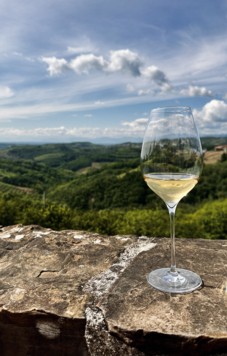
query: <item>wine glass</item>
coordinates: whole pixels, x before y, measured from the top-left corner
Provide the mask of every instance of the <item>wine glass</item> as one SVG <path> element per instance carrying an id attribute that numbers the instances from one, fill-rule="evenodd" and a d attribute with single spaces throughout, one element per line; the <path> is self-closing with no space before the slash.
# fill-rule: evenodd
<path id="1" fill-rule="evenodd" d="M 144 179 L 150 189 L 158 195 L 165 203 L 169 212 L 170 220 L 171 254 L 171 264 L 170 268 L 161 268 L 150 272 L 147 278 L 149 284 L 155 288 L 164 292 L 175 293 L 188 293 L 200 287 L 202 283 L 201 278 L 195 273 L 185 269 L 180 268 L 176 268 L 175 247 L 175 212 L 179 201 L 191 191 L 197 183 L 202 170 L 202 156 L 203 158 L 201 143 L 190 107 L 165 107 L 152 110 L 144 136 L 141 153 L 141 167 Z"/>

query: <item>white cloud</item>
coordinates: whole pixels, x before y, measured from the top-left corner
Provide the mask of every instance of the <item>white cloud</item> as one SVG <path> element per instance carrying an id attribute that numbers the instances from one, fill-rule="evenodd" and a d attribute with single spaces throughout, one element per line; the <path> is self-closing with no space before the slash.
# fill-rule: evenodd
<path id="1" fill-rule="evenodd" d="M 75 38 L 75 34 L 74 33 L 73 38 L 70 42 L 73 44 L 67 47 L 67 52 L 72 55 L 84 54 L 93 53 L 97 53 L 98 49 L 94 41 L 89 36 L 85 35 L 79 35 L 79 36 Z"/>
<path id="2" fill-rule="evenodd" d="M 202 87 L 190 85 L 187 89 L 184 89 L 180 91 L 180 94 L 187 96 L 193 97 L 194 96 L 212 96 L 212 91 L 206 88 L 207 87 Z"/>
<path id="3" fill-rule="evenodd" d="M 48 127 L 29 129 L 12 128 L 0 129 L 0 134 L 3 140 L 9 137 L 16 140 L 26 140 L 26 138 L 43 139 L 47 138 L 56 140 L 59 136 L 65 140 L 72 140 L 76 138 L 84 139 L 82 138 L 91 139 L 101 137 L 117 138 L 128 137 L 142 138 L 148 121 L 147 114 L 144 116 L 131 121 L 125 121 L 115 127 L 81 127 L 78 125 L 75 127 L 68 127 L 63 126 L 55 127 Z M 200 134 L 204 135 L 208 134 L 227 133 L 227 103 L 220 100 L 212 100 L 200 110 L 192 110 L 199 129 Z M 88 114 L 84 114 L 85 117 Z"/>
<path id="4" fill-rule="evenodd" d="M 211 101 L 204 105 L 202 109 L 200 110 L 194 110 L 194 115 L 201 121 L 199 122 L 210 123 L 220 123 L 227 122 L 227 103 L 221 100 L 211 100 Z"/>
<path id="5" fill-rule="evenodd" d="M 14 91 L 13 93 L 12 89 L 7 86 L 0 86 L 0 99 L 5 98 L 9 98 L 13 96 L 14 96 Z"/>
<path id="6" fill-rule="evenodd" d="M 211 100 L 211 101 L 204 105 L 201 110 L 196 109 L 192 111 L 195 118 L 197 124 L 201 135 L 212 135 L 227 134 L 227 103 L 221 100 Z"/>
<path id="7" fill-rule="evenodd" d="M 60 74 L 66 69 L 71 70 L 80 75 L 84 74 L 88 75 L 95 71 L 102 74 L 97 82 L 108 83 L 109 88 L 125 85 L 128 95 L 134 97 L 136 93 L 140 98 L 149 97 L 154 97 L 158 100 L 177 98 L 182 98 L 182 96 L 195 97 L 210 97 L 214 96 L 213 89 L 216 93 L 224 90 L 216 87 L 221 80 L 224 86 L 223 65 L 227 47 L 224 43 L 223 38 L 215 40 L 215 46 L 216 52 L 209 56 L 206 55 L 210 50 L 210 46 L 207 40 L 202 43 L 199 39 L 200 48 L 196 47 L 194 56 L 192 56 L 190 43 L 191 44 L 192 39 L 190 38 L 178 50 L 169 54 L 168 61 L 166 57 L 161 58 L 153 57 L 158 66 L 149 64 L 149 58 L 142 57 L 141 53 L 127 49 L 113 50 L 109 51 L 109 55 L 95 55 L 96 52 L 95 47 L 91 48 L 91 41 L 77 47 L 68 47 L 68 53 L 78 53 L 85 52 L 76 56 L 72 59 L 49 57 L 43 57 L 43 62 L 47 63 L 47 70 L 51 76 Z M 105 74 L 112 74 L 118 73 L 113 77 L 111 82 L 106 79 Z M 188 85 L 188 83 L 197 80 L 204 85 Z M 89 76 L 90 83 L 98 79 L 94 76 Z M 129 75 L 131 76 L 131 83 L 127 85 L 126 81 Z M 99 89 L 105 90 L 105 87 L 100 84 Z M 215 73 L 220 73 L 218 79 Z M 212 85 L 212 90 L 207 88 Z M 86 52 L 90 49 L 90 54 Z M 221 67 L 218 68 L 219 63 Z M 227 98 L 225 95 L 223 99 Z"/>
<path id="8" fill-rule="evenodd" d="M 78 111 L 88 112 L 88 110 L 106 109 L 119 107 L 119 111 L 121 106 L 155 102 L 157 100 L 153 95 L 152 97 L 146 96 L 141 97 L 137 96 L 125 97 L 113 98 L 110 100 L 100 101 L 102 100 L 94 101 L 79 102 L 67 103 L 63 102 L 57 98 L 45 100 L 45 96 L 41 96 L 39 103 L 32 105 L 30 101 L 26 106 L 23 102 L 18 102 L 17 105 L 7 106 L 2 106 L 0 112 L 0 121 L 5 120 L 14 120 L 23 118 L 28 119 L 37 119 L 40 117 L 49 117 L 49 114 L 69 113 L 70 112 L 74 114 Z M 172 95 L 168 98 L 172 99 Z"/>
<path id="9" fill-rule="evenodd" d="M 135 133 L 135 131 L 137 135 L 141 135 L 139 134 L 143 133 L 148 121 L 148 118 L 138 118 L 132 121 L 127 121 L 122 123 L 122 126 L 126 127 L 128 131 Z"/>
<path id="10" fill-rule="evenodd" d="M 67 61 L 64 59 L 59 59 L 55 57 L 42 57 L 41 59 L 44 63 L 48 64 L 47 72 L 48 71 L 50 75 L 51 76 L 52 76 L 56 75 L 61 74 L 63 70 L 67 68 Z"/>
<path id="11" fill-rule="evenodd" d="M 68 64 L 68 67 L 74 70 L 75 72 L 79 74 L 83 73 L 87 74 L 92 70 L 104 70 L 107 65 L 107 63 L 102 56 L 96 56 L 93 54 L 83 54 L 78 56 L 74 59 Z"/>
<path id="12" fill-rule="evenodd" d="M 81 54 L 76 57 L 69 62 L 65 59 L 59 59 L 55 57 L 42 57 L 42 61 L 48 65 L 47 69 L 50 75 L 56 75 L 62 73 L 63 69 L 68 68 L 74 71 L 79 74 L 84 73 L 88 74 L 92 70 L 98 70 L 106 72 L 116 72 L 121 71 L 130 73 L 133 76 L 141 76 L 140 69 L 142 62 L 137 53 L 133 52 L 128 49 L 121 49 L 123 50 L 110 51 L 109 60 L 105 60 L 103 56 L 97 56 L 93 53 Z M 72 51 L 74 49 L 71 47 L 67 47 Z"/>
<path id="13" fill-rule="evenodd" d="M 194 33 L 190 35 L 190 31 L 185 32 L 178 32 L 179 38 L 179 42 L 177 48 L 172 47 L 168 52 L 168 56 L 158 57 L 156 60 L 160 67 L 165 68 L 165 72 L 167 72 L 172 81 L 177 82 L 182 85 L 193 81 L 197 81 L 217 84 L 223 81 L 226 72 L 227 50 L 227 46 L 226 37 L 224 33 L 208 35 L 206 36 L 198 36 L 196 39 Z"/>
<path id="14" fill-rule="evenodd" d="M 107 137 L 111 138 L 118 137 L 130 137 L 132 136 L 137 137 L 141 134 L 141 130 L 139 131 L 132 128 L 124 128 L 120 127 L 112 128 L 104 127 L 106 128 L 90 127 L 78 127 L 66 128 L 63 126 L 58 127 L 52 127 L 28 129 L 7 128 L 7 129 L 0 128 L 0 134 L 2 139 L 10 137 L 16 140 L 29 138 L 30 141 L 33 138 L 41 138 L 42 140 L 46 138 L 52 138 L 63 137 L 66 139 L 72 139 L 79 138 L 81 139 L 86 138 L 91 139 L 99 137 Z"/>
<path id="15" fill-rule="evenodd" d="M 60 59 L 53 57 L 42 57 L 42 61 L 48 64 L 48 72 L 52 75 L 58 74 L 62 72 L 65 67 L 69 68 L 80 74 L 81 73 L 87 73 L 91 70 L 95 69 L 107 72 L 126 72 L 130 74 L 134 77 L 144 76 L 147 79 L 154 81 L 157 85 L 162 86 L 170 86 L 169 81 L 166 76 L 164 72 L 157 67 L 152 65 L 142 70 L 143 62 L 138 53 L 132 51 L 128 49 L 120 49 L 122 50 L 110 51 L 109 59 L 106 59 L 102 56 L 97 56 L 92 53 L 81 54 L 76 57 L 69 62 L 64 58 Z M 67 47 L 72 53 L 73 47 Z"/>
<path id="16" fill-rule="evenodd" d="M 121 49 L 123 50 L 110 51 L 110 61 L 108 67 L 109 72 L 124 71 L 129 73 L 133 76 L 139 76 L 141 75 L 140 68 L 142 64 L 142 62 L 137 53 L 132 51 L 128 49 Z"/>
<path id="17" fill-rule="evenodd" d="M 98 56 L 92 53 L 80 54 L 73 59 L 68 61 L 64 58 L 60 59 L 53 57 L 43 57 L 42 61 L 48 65 L 47 70 L 51 76 L 62 73 L 66 69 L 72 70 L 78 74 L 89 74 L 93 71 L 97 71 L 105 74 L 118 73 L 122 73 L 129 74 L 133 79 L 134 83 L 128 84 L 127 87 L 127 91 L 132 93 L 134 92 L 141 96 L 149 94 L 154 91 L 151 87 L 152 82 L 156 86 L 161 93 L 170 91 L 172 87 L 165 73 L 157 67 L 153 65 L 145 67 L 143 61 L 140 57 L 139 54 L 128 49 L 120 49 L 122 50 L 109 51 L 109 58 L 104 58 L 102 55 Z M 118 83 L 122 79 L 118 76 Z M 137 82 L 135 86 L 135 78 L 137 78 Z M 70 51 L 74 50 L 70 46 Z"/>
<path id="18" fill-rule="evenodd" d="M 90 139 L 102 137 L 114 138 L 129 137 L 142 137 L 147 123 L 148 119 L 144 117 L 138 118 L 132 121 L 126 121 L 116 127 L 106 127 L 102 128 L 98 127 L 72 127 L 68 128 L 64 126 L 54 127 L 42 127 L 30 129 L 10 128 L 0 128 L 0 134 L 3 139 L 11 136 L 11 139 L 20 140 L 28 138 L 31 140 L 32 138 L 36 139 L 40 139 L 51 138 L 55 139 L 59 137 L 70 140 L 77 138 L 83 139 L 84 138 Z"/>
<path id="19" fill-rule="evenodd" d="M 28 137 L 32 138 L 37 137 L 45 137 L 58 136 L 67 135 L 68 131 L 62 126 L 61 127 L 53 128 L 43 128 L 27 129 L 7 128 L 8 129 L 0 128 L 0 135 L 3 137 L 1 138 L 8 137 L 18 138 L 23 137 Z"/>
<path id="20" fill-rule="evenodd" d="M 142 95 L 141 96 L 143 95 L 147 95 L 151 93 L 153 91 L 149 88 L 145 89 L 139 89 L 138 91 L 138 95 Z"/>
<path id="21" fill-rule="evenodd" d="M 138 88 L 135 86 L 131 84 L 127 84 L 126 87 L 126 91 L 129 93 L 135 93 L 139 96 L 147 95 L 152 93 L 153 92 L 151 87 Z"/>
<path id="22" fill-rule="evenodd" d="M 142 73 L 144 77 L 154 82 L 159 86 L 163 88 L 162 89 L 167 91 L 171 89 L 171 86 L 164 72 L 162 71 L 157 67 L 153 65 L 151 65 L 143 70 Z"/>

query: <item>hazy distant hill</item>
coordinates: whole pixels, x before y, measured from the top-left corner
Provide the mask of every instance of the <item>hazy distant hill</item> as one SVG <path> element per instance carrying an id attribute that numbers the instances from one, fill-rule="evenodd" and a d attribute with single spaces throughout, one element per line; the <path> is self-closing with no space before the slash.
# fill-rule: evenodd
<path id="1" fill-rule="evenodd" d="M 16 223 L 29 224 L 38 224 L 55 229 L 82 229 L 100 232 L 106 234 L 142 234 L 163 237 L 163 233 L 168 234 L 168 214 L 164 204 L 147 186 L 143 180 L 140 169 L 140 156 L 141 144 L 135 143 L 127 143 L 115 145 L 100 145 L 87 142 L 66 144 L 22 145 L 4 145 L 0 150 L 0 225 L 11 225 Z M 225 238 L 227 222 L 227 194 L 227 155 L 220 155 L 220 163 L 214 160 L 205 166 L 199 183 L 179 205 L 177 214 L 191 214 L 181 220 L 182 224 L 176 226 L 183 236 L 191 236 L 195 231 L 200 231 L 200 235 L 209 238 Z M 226 144 L 224 138 L 207 138 L 203 140 L 203 148 L 213 148 L 213 145 Z"/>
<path id="2" fill-rule="evenodd" d="M 45 192 L 46 198 L 59 203 L 67 204 L 70 208 L 87 209 L 95 209 L 123 207 L 153 206 L 158 201 L 143 182 L 139 166 L 140 158 L 141 143 L 128 143 L 113 145 L 100 145 L 87 142 L 77 142 L 68 144 L 20 145 L 3 146 L 0 150 L 0 191 L 5 192 L 26 192 L 41 195 Z M 227 138 L 204 138 L 202 141 L 203 146 L 207 148 L 227 142 Z M 200 194 L 197 194 L 197 188 L 195 188 L 186 201 L 191 202 L 198 201 L 205 198 L 206 194 L 200 184 Z"/>
<path id="3" fill-rule="evenodd" d="M 63 167 L 67 169 L 68 165 L 71 170 L 76 170 L 82 167 L 88 166 L 93 162 L 112 162 L 139 157 L 141 146 L 141 144 L 133 143 L 127 143 L 116 145 L 100 145 L 87 142 L 74 142 L 76 143 L 62 144 L 27 145 L 15 145 L 0 151 L 12 159 L 22 159 L 33 160 L 36 162 L 47 164 L 52 167 Z"/>
<path id="4" fill-rule="evenodd" d="M 227 143 L 227 137 L 223 136 L 224 137 L 202 137 L 201 140 L 202 146 L 204 149 L 208 149 L 208 150 L 212 149 L 216 146 L 221 145 L 226 145 Z"/>
<path id="5" fill-rule="evenodd" d="M 0 150 L 0 182 L 7 184 L 8 191 L 10 185 L 18 187 L 22 187 L 31 188 L 38 193 L 46 191 L 52 191 L 60 184 L 65 184 L 77 178 L 81 173 L 95 172 L 103 166 L 108 164 L 119 163 L 126 169 L 136 160 L 137 167 L 139 163 L 140 148 L 141 144 L 128 143 L 117 145 L 98 145 L 87 142 L 64 144 L 24 145 L 3 146 Z"/>

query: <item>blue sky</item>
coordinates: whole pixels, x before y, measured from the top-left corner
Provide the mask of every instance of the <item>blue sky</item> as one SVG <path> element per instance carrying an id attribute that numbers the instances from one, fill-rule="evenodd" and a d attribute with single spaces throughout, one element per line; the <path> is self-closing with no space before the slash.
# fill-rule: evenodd
<path id="1" fill-rule="evenodd" d="M 188 105 L 192 107 L 200 135 L 212 135 L 227 134 L 227 0 L 214 1 L 210 0 L 114 0 L 39 0 L 35 2 L 28 0 L 0 0 L 0 142 L 14 141 L 45 142 L 70 142 L 76 140 L 134 140 L 141 139 L 150 110 L 155 107 L 170 105 Z"/>

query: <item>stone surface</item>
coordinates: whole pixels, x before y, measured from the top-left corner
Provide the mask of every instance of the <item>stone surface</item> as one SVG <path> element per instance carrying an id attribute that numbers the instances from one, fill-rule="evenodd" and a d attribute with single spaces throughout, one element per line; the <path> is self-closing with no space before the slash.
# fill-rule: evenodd
<path id="1" fill-rule="evenodd" d="M 125 246 L 133 242 L 133 237 L 112 237 L 108 238 L 94 234 L 77 231 L 66 231 L 58 232 L 36 226 L 13 226 L 4 228 L 0 233 L 0 355 L 83 355 L 87 355 L 87 348 L 84 336 L 86 323 L 84 314 L 85 306 L 89 298 L 89 293 L 83 292 L 83 287 L 93 276 L 105 271 L 117 260 L 117 256 L 124 250 Z"/>
<path id="2" fill-rule="evenodd" d="M 178 266 L 192 270 L 201 276 L 204 283 L 201 289 L 186 295 L 171 295 L 160 292 L 148 286 L 146 276 L 151 270 L 169 265 L 170 252 L 168 238 L 157 239 L 142 237 L 123 236 L 107 237 L 79 231 L 64 231 L 58 232 L 36 226 L 17 226 L 2 228 L 0 235 L 0 355 L 43 355 L 112 356 L 172 355 L 227 355 L 227 244 L 226 240 L 218 241 L 178 239 L 176 244 Z"/>
<path id="3" fill-rule="evenodd" d="M 113 335 L 124 344 L 128 344 L 146 354 L 153 355 L 161 354 L 174 355 L 208 355 L 214 353 L 227 355 L 227 243 L 223 241 L 185 240 L 177 240 L 178 266 L 192 270 L 200 274 L 204 283 L 201 289 L 189 294 L 181 295 L 171 295 L 160 292 L 149 287 L 144 277 L 150 270 L 169 265 L 169 239 L 161 239 L 152 251 L 145 252 L 137 256 L 114 284 L 107 294 L 103 296 L 101 302 L 96 302 L 105 319 L 109 334 Z M 130 354 L 135 355 L 135 351 Z"/>

